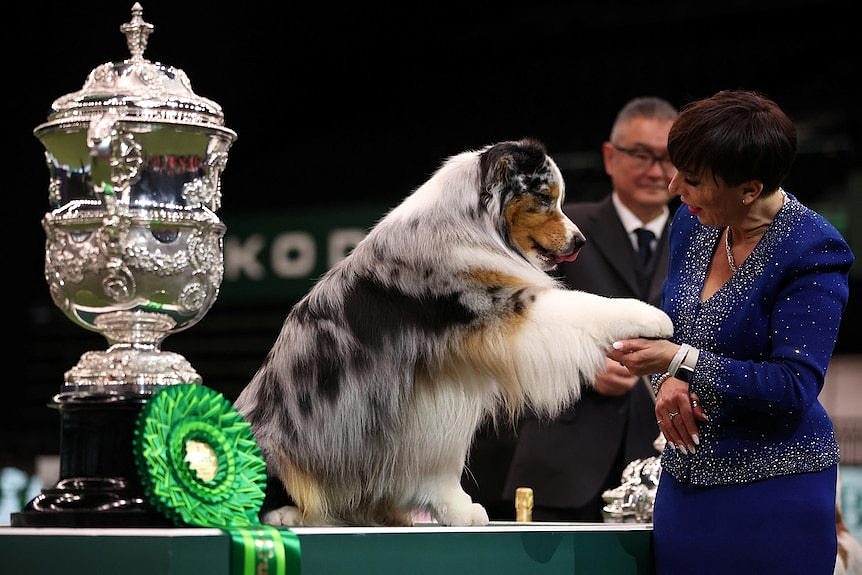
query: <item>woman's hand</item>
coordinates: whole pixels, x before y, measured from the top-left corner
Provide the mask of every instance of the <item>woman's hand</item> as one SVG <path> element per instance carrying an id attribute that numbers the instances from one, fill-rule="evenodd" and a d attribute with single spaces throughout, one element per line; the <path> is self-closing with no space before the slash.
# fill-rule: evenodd
<path id="1" fill-rule="evenodd" d="M 708 420 L 696 394 L 689 392 L 689 384 L 671 376 L 663 383 L 656 399 L 655 411 L 657 422 L 662 433 L 670 446 L 686 453 L 694 453 L 697 445 L 700 443 L 697 422 L 703 422 Z"/>
<path id="2" fill-rule="evenodd" d="M 699 440 L 697 423 L 708 420 L 696 394 L 690 393 L 688 383 L 674 377 L 668 377 L 662 384 L 656 398 L 655 414 L 658 425 L 668 444 L 684 453 L 694 453 Z M 638 338 L 614 342 L 611 350 L 607 351 L 607 357 L 625 366 L 630 373 L 638 375 L 656 374 L 666 372 L 672 359 L 681 346 L 667 340 L 658 340 Z"/>
<path id="3" fill-rule="evenodd" d="M 618 362 L 627 368 L 632 375 L 646 375 L 660 373 L 666 371 L 680 345 L 661 339 L 657 340 L 651 339 L 639 338 L 637 339 L 621 340 L 613 343 L 613 348 L 606 353 L 607 357 Z"/>
<path id="4" fill-rule="evenodd" d="M 606 359 L 606 369 L 595 378 L 594 387 L 597 393 L 604 396 L 621 396 L 630 391 L 639 382 L 640 378 L 631 374 L 628 370 L 617 362 L 610 359 Z"/>

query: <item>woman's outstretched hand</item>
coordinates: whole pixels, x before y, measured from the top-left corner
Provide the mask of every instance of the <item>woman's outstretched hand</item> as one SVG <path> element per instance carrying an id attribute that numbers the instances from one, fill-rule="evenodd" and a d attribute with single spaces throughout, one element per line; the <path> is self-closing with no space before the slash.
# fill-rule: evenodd
<path id="1" fill-rule="evenodd" d="M 667 340 L 661 339 L 655 339 L 637 338 L 617 341 L 612 344 L 612 348 L 606 353 L 607 357 L 618 362 L 623 365 L 634 375 L 650 375 L 664 372 L 667 368 L 680 346 Z"/>

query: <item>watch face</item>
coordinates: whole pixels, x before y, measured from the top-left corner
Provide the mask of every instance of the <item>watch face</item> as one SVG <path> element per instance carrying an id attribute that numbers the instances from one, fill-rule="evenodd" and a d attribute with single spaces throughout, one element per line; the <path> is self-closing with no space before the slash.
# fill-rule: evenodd
<path id="1" fill-rule="evenodd" d="M 694 371 L 691 367 L 681 365 L 676 372 L 675 377 L 687 383 L 690 383 L 694 372 Z"/>

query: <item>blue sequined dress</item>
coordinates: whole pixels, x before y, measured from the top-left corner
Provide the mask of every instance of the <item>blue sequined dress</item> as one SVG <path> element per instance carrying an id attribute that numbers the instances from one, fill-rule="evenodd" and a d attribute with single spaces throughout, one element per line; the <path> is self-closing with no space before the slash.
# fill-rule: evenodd
<path id="1" fill-rule="evenodd" d="M 830 418 L 818 400 L 848 297 L 848 275 L 854 256 L 841 234 L 826 220 L 790 195 L 757 245 L 731 278 L 705 302 L 700 297 L 712 255 L 719 246 L 722 229 L 705 227 L 683 205 L 675 214 L 670 230 L 670 271 L 664 287 L 662 307 L 674 321 L 675 339 L 700 349 L 698 361 L 690 389 L 698 395 L 709 421 L 699 425 L 700 446 L 691 456 L 667 447 L 662 456 L 662 472 L 653 513 L 657 574 L 774 573 L 832 574 L 836 554 L 835 493 L 839 451 Z"/>

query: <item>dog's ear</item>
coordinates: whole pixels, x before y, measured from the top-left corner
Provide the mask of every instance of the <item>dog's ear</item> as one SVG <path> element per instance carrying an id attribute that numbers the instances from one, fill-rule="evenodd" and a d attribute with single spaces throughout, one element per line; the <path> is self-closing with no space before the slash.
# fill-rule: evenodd
<path id="1" fill-rule="evenodd" d="M 482 183 L 482 190 L 480 196 L 480 202 L 483 207 L 488 209 L 492 203 L 495 197 L 500 199 L 501 203 L 505 203 L 508 199 L 514 195 L 510 185 L 511 175 L 511 157 L 507 155 L 496 157 L 493 164 L 488 167 L 487 171 L 483 170 Z"/>
<path id="2" fill-rule="evenodd" d="M 511 143 L 505 142 L 488 147 L 480 155 L 479 162 L 481 183 L 480 202 L 483 207 L 488 209 L 494 197 L 499 197 L 501 190 L 508 188 L 511 159 Z"/>
<path id="3" fill-rule="evenodd" d="M 480 156 L 480 168 L 482 188 L 480 200 L 483 206 L 487 208 L 495 195 L 499 196 L 502 205 L 512 198 L 528 191 L 534 176 L 542 172 L 546 165 L 547 152 L 543 143 L 536 139 L 529 138 L 516 141 L 503 142 L 487 147 Z"/>

